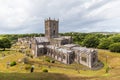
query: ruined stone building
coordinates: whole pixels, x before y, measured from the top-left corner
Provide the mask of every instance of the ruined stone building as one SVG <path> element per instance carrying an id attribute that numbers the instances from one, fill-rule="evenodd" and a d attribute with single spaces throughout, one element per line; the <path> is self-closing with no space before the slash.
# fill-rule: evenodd
<path id="1" fill-rule="evenodd" d="M 42 55 L 46 55 L 51 57 L 54 58 L 54 59 L 66 64 L 70 64 L 74 62 L 74 61 L 78 63 L 82 64 L 89 67 L 90 68 L 92 68 L 98 61 L 98 57 L 97 50 L 95 49 L 83 47 L 78 46 L 80 45 L 74 44 L 72 42 L 72 37 L 70 36 L 59 36 L 59 20 L 51 20 L 50 18 L 46 20 L 45 21 L 45 37 L 35 37 L 31 39 L 31 44 L 30 42 L 31 46 L 32 52 L 36 58 L 37 57 Z"/>

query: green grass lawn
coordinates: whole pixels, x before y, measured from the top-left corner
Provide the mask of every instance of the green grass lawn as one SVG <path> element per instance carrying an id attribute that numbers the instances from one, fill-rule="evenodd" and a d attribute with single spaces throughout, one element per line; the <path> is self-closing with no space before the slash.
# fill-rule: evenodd
<path id="1" fill-rule="evenodd" d="M 98 50 L 98 54 L 99 58 L 104 64 L 105 65 L 102 69 L 98 70 L 81 70 L 84 66 L 80 65 L 78 66 L 79 65 L 75 63 L 68 65 L 63 64 L 59 62 L 55 61 L 55 63 L 50 63 L 44 60 L 48 57 L 41 56 L 40 58 L 29 58 L 29 60 L 31 63 L 32 66 L 33 64 L 35 67 L 34 73 L 30 73 L 30 70 L 25 70 L 25 67 L 29 65 L 31 65 L 30 64 L 27 64 L 19 63 L 18 60 L 24 58 L 24 54 L 14 51 L 9 51 L 1 52 L 0 53 L 5 53 L 6 55 L 3 59 L 1 55 L 0 64 L 0 80 L 62 80 L 60 79 L 65 80 L 119 80 L 120 76 L 120 54 L 118 53 L 113 53 L 106 50 Z M 6 63 L 9 62 L 13 62 L 11 61 L 16 61 L 17 63 L 17 65 L 12 67 L 6 68 Z M 80 73 L 78 73 L 75 69 L 76 64 L 79 68 L 80 68 Z M 107 65 L 108 66 L 111 68 L 109 72 L 107 73 L 105 73 Z M 42 70 L 44 69 L 48 69 L 48 73 L 43 73 Z M 108 56 L 107 59 L 107 64 L 106 61 L 106 56 Z M 52 66 L 51 67 L 50 69 L 48 65 Z M 9 54 L 7 53 L 9 52 Z"/>
<path id="2" fill-rule="evenodd" d="M 16 53 L 16 51 L 11 51 L 8 49 L 4 51 L 1 49 L 0 50 L 0 57 L 2 57 L 4 53 L 4 57 L 5 56 Z"/>
<path id="3" fill-rule="evenodd" d="M 42 73 L 38 72 L 40 73 L 0 73 L 0 80 L 89 80 L 87 79 L 91 80 L 90 79 L 92 80 L 93 77 L 82 77 L 78 76 L 80 77 L 76 76 L 70 76 L 65 74 L 53 73 Z"/>

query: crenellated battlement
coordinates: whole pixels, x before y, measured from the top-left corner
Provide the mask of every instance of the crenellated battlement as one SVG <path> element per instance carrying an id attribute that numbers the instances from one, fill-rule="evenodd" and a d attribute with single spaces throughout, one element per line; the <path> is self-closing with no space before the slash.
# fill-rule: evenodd
<path id="1" fill-rule="evenodd" d="M 50 21 L 58 21 L 59 23 L 59 19 L 56 20 L 55 18 L 53 19 L 49 17 L 50 18 L 45 19 L 45 22 Z"/>

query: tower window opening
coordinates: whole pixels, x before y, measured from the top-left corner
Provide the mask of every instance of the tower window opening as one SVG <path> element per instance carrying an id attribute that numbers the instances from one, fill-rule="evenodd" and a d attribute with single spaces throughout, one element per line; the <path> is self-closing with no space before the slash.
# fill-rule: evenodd
<path id="1" fill-rule="evenodd" d="M 55 35 L 55 29 L 53 32 L 53 35 Z"/>

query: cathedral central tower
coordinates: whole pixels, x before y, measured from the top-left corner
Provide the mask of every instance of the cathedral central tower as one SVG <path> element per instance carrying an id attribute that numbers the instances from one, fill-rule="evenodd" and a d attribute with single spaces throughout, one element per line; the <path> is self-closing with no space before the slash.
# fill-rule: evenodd
<path id="1" fill-rule="evenodd" d="M 48 39 L 54 38 L 58 38 L 59 30 L 59 20 L 54 20 L 56 19 L 53 20 L 49 18 L 50 19 L 45 20 L 45 37 L 50 38 Z"/>

